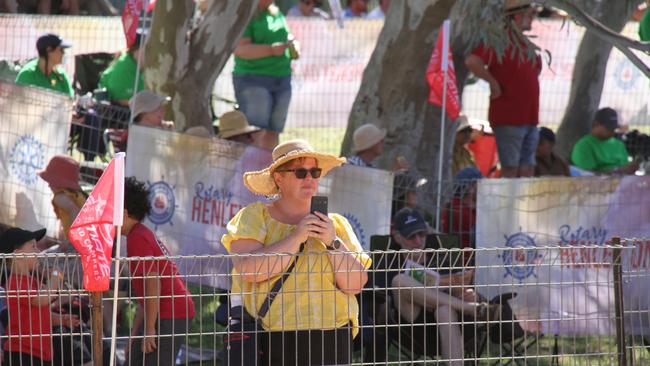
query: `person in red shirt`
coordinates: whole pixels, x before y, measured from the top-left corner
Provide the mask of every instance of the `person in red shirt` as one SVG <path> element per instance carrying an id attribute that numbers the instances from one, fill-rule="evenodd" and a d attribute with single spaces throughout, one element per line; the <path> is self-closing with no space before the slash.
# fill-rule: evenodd
<path id="1" fill-rule="evenodd" d="M 505 13 L 508 20 L 507 24 L 517 28 L 508 32 L 511 41 L 500 61 L 493 49 L 486 47 L 483 43 L 466 58 L 465 64 L 473 74 L 489 83 L 491 93 L 488 119 L 496 137 L 502 177 L 533 177 L 535 162 L 535 153 L 539 136 L 536 126 L 538 122 L 540 89 L 538 76 L 541 71 L 541 60 L 538 55 L 532 61 L 527 54 L 527 46 L 523 40 L 517 38 L 519 33 L 530 30 L 534 14 L 530 0 L 506 0 Z M 522 51 L 511 43 L 520 43 Z"/>
<path id="2" fill-rule="evenodd" d="M 477 181 L 483 178 L 478 168 L 469 167 L 460 171 L 454 179 L 454 196 L 449 204 L 445 208 L 443 212 L 442 223 L 443 232 L 450 234 L 455 234 L 459 236 L 460 244 L 461 248 L 475 248 L 476 205 L 477 191 Z"/>
<path id="3" fill-rule="evenodd" d="M 121 232 L 127 236 L 127 257 L 134 259 L 128 260 L 131 278 L 131 286 L 137 297 L 139 303 L 132 330 L 132 341 L 127 350 L 130 356 L 130 365 L 175 365 L 175 360 L 195 314 L 194 304 L 190 294 L 186 288 L 176 265 L 170 258 L 170 252 L 151 230 L 141 223 L 149 213 L 151 207 L 149 200 L 150 192 L 144 183 L 137 181 L 133 176 L 125 179 L 124 198 L 124 221 Z"/>
<path id="4" fill-rule="evenodd" d="M 43 286 L 43 274 L 39 266 L 37 242 L 45 236 L 45 229 L 32 232 L 18 228 L 10 228 L 0 236 L 0 253 L 5 254 L 12 253 L 32 256 L 16 257 L 11 260 L 8 277 L 4 285 L 6 289 L 8 317 L 7 340 L 4 344 L 4 361 L 11 365 L 50 366 L 53 358 L 52 333 L 52 326 L 62 325 L 72 328 L 79 327 L 79 318 L 75 315 L 53 314 L 51 308 L 52 303 L 59 298 L 52 293 L 62 288 L 63 276 L 56 270 L 50 272 L 47 285 Z"/>

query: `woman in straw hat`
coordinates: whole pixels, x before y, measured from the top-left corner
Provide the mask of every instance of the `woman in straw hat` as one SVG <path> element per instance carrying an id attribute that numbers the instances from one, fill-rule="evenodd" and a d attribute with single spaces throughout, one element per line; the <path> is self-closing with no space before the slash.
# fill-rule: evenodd
<path id="1" fill-rule="evenodd" d="M 229 223 L 221 242 L 229 253 L 238 255 L 234 259 L 232 294 L 241 294 L 245 309 L 255 318 L 270 290 L 296 259 L 294 267 L 265 315 L 259 319 L 267 332 L 263 335 L 261 347 L 265 358 L 263 364 L 290 365 L 350 364 L 352 339 L 358 332 L 358 318 L 359 308 L 355 295 L 360 292 L 367 280 L 366 270 L 371 264 L 370 258 L 364 253 L 348 221 L 342 215 L 334 214 L 309 213 L 311 198 L 316 194 L 320 177 L 344 163 L 345 159 L 317 152 L 305 141 L 295 140 L 278 145 L 273 151 L 271 164 L 264 170 L 244 173 L 244 183 L 252 192 L 262 195 L 277 195 L 279 198 L 267 204 L 259 202 L 246 206 Z"/>

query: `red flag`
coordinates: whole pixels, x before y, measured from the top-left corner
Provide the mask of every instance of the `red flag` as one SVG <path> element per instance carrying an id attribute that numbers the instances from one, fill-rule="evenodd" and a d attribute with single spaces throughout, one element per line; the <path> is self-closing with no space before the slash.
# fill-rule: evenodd
<path id="1" fill-rule="evenodd" d="M 150 1 L 147 7 L 146 11 L 147 13 L 152 11 L 155 7 L 156 1 L 158 0 L 150 0 Z"/>
<path id="2" fill-rule="evenodd" d="M 73 245 L 81 255 L 84 275 L 84 288 L 89 291 L 105 291 L 109 289 L 111 261 L 111 255 L 115 233 L 115 226 L 122 226 L 124 178 L 124 153 L 118 153 L 105 170 L 95 187 L 71 226 L 68 237 Z"/>
<path id="3" fill-rule="evenodd" d="M 446 113 L 451 120 L 457 120 L 461 109 L 460 100 L 456 83 L 456 78 L 452 55 L 449 48 L 449 22 L 447 19 L 438 33 L 437 42 L 431 57 L 426 73 L 426 78 L 430 87 L 429 102 L 438 106 L 442 106 L 445 72 L 447 76 L 446 106 Z M 446 59 L 442 58 L 446 52 Z"/>
<path id="4" fill-rule="evenodd" d="M 130 48 L 133 44 L 135 42 L 140 13 L 143 9 L 144 5 L 142 0 L 126 0 L 122 15 L 123 30 L 124 30 L 127 46 Z"/>

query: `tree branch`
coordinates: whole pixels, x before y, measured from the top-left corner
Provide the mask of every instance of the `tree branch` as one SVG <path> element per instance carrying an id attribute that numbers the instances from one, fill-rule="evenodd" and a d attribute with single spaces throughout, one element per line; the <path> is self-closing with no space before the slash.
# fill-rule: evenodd
<path id="1" fill-rule="evenodd" d="M 650 55 L 650 42 L 642 42 L 624 36 L 611 30 L 585 12 L 569 0 L 546 0 L 547 4 L 553 6 L 566 12 L 579 24 L 585 27 L 587 31 L 591 31 L 600 38 L 611 44 L 618 49 L 641 71 L 650 78 L 650 67 L 646 65 L 638 56 L 633 53 L 630 49 L 636 49 Z"/>

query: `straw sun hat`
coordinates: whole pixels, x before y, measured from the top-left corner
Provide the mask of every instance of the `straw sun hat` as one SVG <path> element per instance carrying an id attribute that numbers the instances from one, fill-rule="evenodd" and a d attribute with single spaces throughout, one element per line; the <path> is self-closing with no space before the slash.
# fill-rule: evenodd
<path id="1" fill-rule="evenodd" d="M 246 172 L 243 177 L 244 183 L 251 192 L 263 195 L 271 195 L 279 193 L 278 189 L 273 178 L 273 172 L 280 166 L 292 160 L 299 158 L 313 158 L 317 160 L 318 167 L 322 169 L 321 177 L 325 176 L 330 170 L 345 163 L 347 159 L 337 157 L 333 155 L 316 152 L 310 144 L 303 140 L 290 140 L 279 145 L 272 151 L 272 162 L 270 166 L 260 171 Z"/>
<path id="2" fill-rule="evenodd" d="M 261 129 L 254 126 L 250 126 L 244 114 L 239 111 L 235 110 L 224 113 L 219 120 L 219 132 L 218 137 L 223 139 L 227 139 L 239 135 L 258 131 Z"/>

